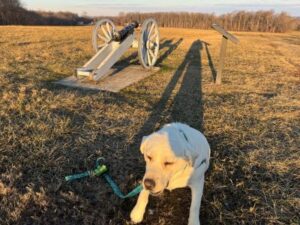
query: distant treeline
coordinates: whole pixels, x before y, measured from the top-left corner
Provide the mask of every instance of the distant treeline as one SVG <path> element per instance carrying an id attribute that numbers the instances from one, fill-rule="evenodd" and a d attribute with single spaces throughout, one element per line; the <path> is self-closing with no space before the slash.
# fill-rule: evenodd
<path id="1" fill-rule="evenodd" d="M 55 12 L 35 11 L 27 10 L 23 8 L 19 0 L 0 0 L 0 25 L 78 25 L 91 23 L 92 19 L 87 17 L 81 17 L 74 13 L 68 12 Z"/>
<path id="2" fill-rule="evenodd" d="M 141 22 L 148 18 L 155 18 L 158 22 L 160 27 L 174 27 L 187 28 L 210 29 L 212 23 L 217 23 L 223 26 L 225 29 L 233 31 L 247 31 L 270 32 L 285 32 L 289 30 L 300 30 L 300 19 L 289 16 L 286 12 L 279 13 L 275 13 L 272 11 L 260 11 L 254 12 L 238 11 L 218 16 L 212 14 L 202 13 L 174 12 L 144 13 L 120 13 L 119 16 L 113 17 L 109 17 L 118 25 L 123 25 L 134 20 Z M 85 16 L 78 16 L 78 14 L 67 12 L 58 12 L 32 11 L 24 9 L 19 0 L 0 0 L 0 25 L 79 25 L 88 24 L 100 18 L 92 18 Z"/>
<path id="3" fill-rule="evenodd" d="M 217 23 L 223 26 L 225 29 L 233 31 L 273 32 L 284 32 L 291 30 L 299 29 L 300 27 L 299 19 L 290 16 L 284 12 L 278 14 L 273 11 L 260 11 L 252 12 L 242 11 L 239 11 L 217 16 L 215 14 L 197 13 L 177 12 L 149 13 L 120 13 L 120 14 L 116 21 L 120 24 L 123 24 L 132 20 L 143 21 L 148 18 L 155 18 L 159 23 L 159 27 L 172 27 L 189 28 L 210 29 L 212 24 L 213 23 Z"/>

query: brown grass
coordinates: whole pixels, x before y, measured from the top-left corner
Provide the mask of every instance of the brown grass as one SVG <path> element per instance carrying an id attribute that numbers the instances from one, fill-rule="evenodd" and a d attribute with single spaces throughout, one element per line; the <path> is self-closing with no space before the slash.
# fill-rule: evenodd
<path id="1" fill-rule="evenodd" d="M 169 121 L 181 121 L 204 131 L 209 140 L 212 150 L 212 164 L 206 179 L 205 192 L 201 209 L 201 220 L 203 224 L 299 224 L 300 194 L 299 126 L 300 52 L 300 32 L 281 34 L 255 33 L 235 33 L 241 41 L 240 45 L 229 44 L 223 82 L 221 86 L 212 85 L 211 79 L 218 63 L 220 36 L 214 31 L 179 29 L 161 29 L 162 43 L 160 65 L 162 69 L 152 76 L 116 94 L 101 92 L 88 92 L 56 86 L 50 82 L 70 75 L 92 55 L 90 40 L 91 27 L 0 27 L 0 224 L 130 224 L 129 213 L 136 199 L 121 200 L 114 196 L 101 178 L 88 179 L 72 183 L 64 183 L 64 175 L 92 168 L 97 157 L 104 156 L 108 162 L 111 174 L 125 191 L 132 189 L 143 178 L 144 164 L 138 148 L 142 135 L 148 134 Z M 189 190 L 177 190 L 166 194 L 161 198 L 151 198 L 144 224 L 179 225 L 187 223 L 190 194 Z M 133 63 L 137 58 L 129 57 Z"/>

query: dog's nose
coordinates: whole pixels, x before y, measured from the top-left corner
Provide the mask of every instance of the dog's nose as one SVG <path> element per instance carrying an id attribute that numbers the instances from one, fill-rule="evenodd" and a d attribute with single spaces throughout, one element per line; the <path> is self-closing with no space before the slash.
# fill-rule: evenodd
<path id="1" fill-rule="evenodd" d="M 154 180 L 152 179 L 148 179 L 148 178 L 144 180 L 144 185 L 147 190 L 152 190 L 155 186 L 156 185 Z"/>

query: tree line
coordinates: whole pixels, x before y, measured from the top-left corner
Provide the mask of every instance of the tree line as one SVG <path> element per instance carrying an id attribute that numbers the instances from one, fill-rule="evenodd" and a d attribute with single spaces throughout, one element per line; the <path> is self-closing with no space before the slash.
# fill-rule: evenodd
<path id="1" fill-rule="evenodd" d="M 271 10 L 269 11 L 258 11 L 254 12 L 240 11 L 229 13 L 218 16 L 214 14 L 201 13 L 175 12 L 151 13 L 120 13 L 116 19 L 117 23 L 122 24 L 132 21 L 132 20 L 143 21 L 148 18 L 155 18 L 159 22 L 159 26 L 164 27 L 196 28 L 201 29 L 210 29 L 213 23 L 217 23 L 224 27 L 226 30 L 237 31 L 269 32 L 285 32 L 289 30 L 294 30 L 300 28 L 300 20 L 296 18 L 292 17 L 288 14 L 284 12 L 279 13 L 275 13 Z"/>
<path id="2" fill-rule="evenodd" d="M 267 32 L 285 32 L 289 30 L 300 30 L 300 19 L 292 17 L 284 12 L 280 13 L 276 13 L 273 11 L 258 11 L 254 12 L 242 11 L 238 11 L 218 16 L 214 14 L 202 13 L 174 12 L 144 13 L 121 13 L 115 17 L 109 17 L 118 25 L 123 25 L 134 20 L 141 22 L 148 18 L 153 18 L 157 20 L 160 27 L 173 27 L 188 28 L 211 29 L 211 23 L 217 23 L 224 27 L 225 29 L 233 31 L 244 31 Z M 90 24 L 93 20 L 94 22 L 101 17 L 93 18 L 86 16 L 80 16 L 77 14 L 69 12 L 52 12 L 25 10 L 19 0 L 0 0 L 0 25 L 77 25 Z"/>
<path id="3" fill-rule="evenodd" d="M 74 13 L 68 12 L 55 12 L 37 11 L 27 10 L 23 8 L 19 0 L 0 0 L 0 25 L 75 25 L 86 24 L 90 23 L 93 19 L 86 17 L 81 17 Z"/>

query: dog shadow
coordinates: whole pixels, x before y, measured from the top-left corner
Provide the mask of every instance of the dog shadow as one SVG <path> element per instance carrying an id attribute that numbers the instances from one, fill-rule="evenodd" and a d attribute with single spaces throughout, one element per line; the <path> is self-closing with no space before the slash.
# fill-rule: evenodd
<path id="1" fill-rule="evenodd" d="M 202 89 L 202 64 L 201 51 L 203 51 L 203 42 L 196 40 L 192 44 L 182 62 L 174 73 L 171 79 L 167 85 L 159 101 L 154 106 L 148 118 L 137 133 L 130 149 L 137 149 L 142 136 L 153 132 L 165 124 L 172 122 L 181 122 L 189 125 L 203 132 L 203 112 Z M 171 192 L 166 191 L 163 198 L 151 198 L 148 207 L 148 212 L 154 212 L 150 214 L 146 212 L 144 222 L 141 224 L 151 224 L 155 221 L 159 224 L 158 218 L 163 218 L 170 222 L 170 224 L 186 224 L 189 211 L 188 207 L 183 209 L 182 205 L 190 205 L 190 191 L 186 191 L 185 189 L 177 189 Z M 165 206 L 172 206 L 172 215 L 166 214 Z M 143 171 L 138 171 L 139 175 L 143 173 Z M 163 214 L 163 216 L 158 216 L 158 214 Z"/>

